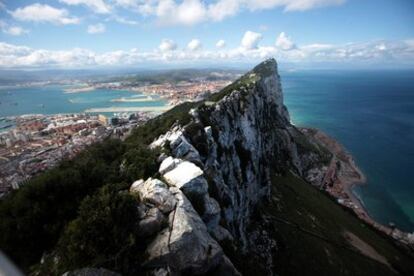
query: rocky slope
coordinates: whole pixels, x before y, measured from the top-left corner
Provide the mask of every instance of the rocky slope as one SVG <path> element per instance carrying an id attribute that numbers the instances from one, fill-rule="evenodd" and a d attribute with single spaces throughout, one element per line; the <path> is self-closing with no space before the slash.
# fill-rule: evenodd
<path id="1" fill-rule="evenodd" d="M 146 250 L 145 266 L 157 275 L 188 273 L 192 275 L 209 273 L 225 275 L 238 275 L 258 272 L 271 275 L 278 270 L 275 261 L 278 250 L 278 240 L 272 229 L 277 217 L 267 212 L 279 204 L 275 200 L 275 178 L 288 174 L 298 179 L 302 178 L 316 185 L 321 183 L 332 154 L 322 146 L 307 139 L 300 131 L 290 124 L 288 111 L 283 103 L 283 94 L 275 60 L 271 59 L 259 65 L 231 85 L 190 111 L 191 118 L 184 124 L 177 124 L 150 144 L 150 148 L 160 148 L 165 152 L 160 157 L 159 174 L 153 178 L 138 180 L 131 187 L 130 191 L 138 196 L 142 202 L 139 208 L 142 212 L 141 231 L 149 234 L 158 233 Z M 250 259 L 244 265 L 242 260 L 246 257 Z"/>

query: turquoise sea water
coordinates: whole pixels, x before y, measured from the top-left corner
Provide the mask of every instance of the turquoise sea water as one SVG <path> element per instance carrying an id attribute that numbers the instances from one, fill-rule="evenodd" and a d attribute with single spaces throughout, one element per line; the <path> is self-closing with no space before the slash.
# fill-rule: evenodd
<path id="1" fill-rule="evenodd" d="M 285 94 L 285 102 L 290 112 L 294 124 L 301 126 L 310 126 L 319 128 L 339 140 L 354 156 L 358 165 L 368 178 L 367 185 L 355 187 L 355 191 L 362 200 L 368 211 L 375 219 L 385 224 L 393 222 L 402 229 L 408 231 L 414 231 L 414 92 L 414 71 L 303 71 L 301 72 L 281 72 L 282 84 Z"/>
<path id="2" fill-rule="evenodd" d="M 64 89 L 70 87 L 66 86 L 42 86 L 40 87 L 18 88 L 0 89 L 0 117 L 27 114 L 37 114 L 74 113 L 83 112 L 87 109 L 92 108 L 115 107 L 165 106 L 166 101 L 159 99 L 149 102 L 111 102 L 112 99 L 123 98 L 145 97 L 144 95 L 124 90 L 97 89 L 92 91 L 68 94 L 64 93 Z"/>

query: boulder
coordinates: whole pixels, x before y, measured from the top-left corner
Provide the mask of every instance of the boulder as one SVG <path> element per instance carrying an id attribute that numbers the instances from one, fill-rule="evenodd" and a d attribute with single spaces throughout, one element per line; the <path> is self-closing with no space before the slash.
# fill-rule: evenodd
<path id="1" fill-rule="evenodd" d="M 151 208 L 146 213 L 144 218 L 139 222 L 138 227 L 138 231 L 140 236 L 150 236 L 160 231 L 165 224 L 166 222 L 166 218 L 158 208 Z"/>
<path id="2" fill-rule="evenodd" d="M 131 186 L 129 190 L 131 194 L 132 193 L 138 193 L 141 185 L 142 184 L 144 183 L 144 180 L 142 179 L 135 181 Z"/>
<path id="3" fill-rule="evenodd" d="M 208 193 L 208 184 L 206 180 L 203 176 L 203 171 L 193 163 L 187 161 L 183 161 L 183 162 L 179 164 L 172 170 L 163 175 L 164 178 L 169 185 L 180 189 L 188 196 L 198 195 L 203 196 Z"/>
<path id="4" fill-rule="evenodd" d="M 166 158 L 162 161 L 162 162 L 159 169 L 159 173 L 163 175 L 164 174 L 170 171 L 175 168 L 178 164 L 182 162 L 180 159 L 178 159 L 174 158 L 170 156 Z"/>
<path id="5" fill-rule="evenodd" d="M 141 180 L 136 181 L 131 185 L 130 191 L 137 194 L 143 203 L 153 205 L 157 207 L 161 211 L 164 213 L 167 213 L 174 209 L 176 202 L 175 198 L 169 190 L 167 185 L 161 181 L 157 179 L 150 178 L 145 181 Z"/>
<path id="6" fill-rule="evenodd" d="M 192 275 L 197 275 L 205 273 L 219 264 L 222 260 L 223 256 L 223 252 L 220 246 L 209 234 L 205 225 L 184 194 L 178 188 L 171 188 L 177 200 L 176 210 L 171 212 L 169 218 L 169 228 L 165 228 L 154 240 L 147 248 L 147 254 L 148 258 L 145 264 L 150 267 L 162 267 L 168 266 L 174 271 L 178 271 Z"/>
<path id="7" fill-rule="evenodd" d="M 220 218 L 220 213 L 221 209 L 219 203 L 213 198 L 208 195 L 207 194 L 204 198 L 203 203 L 204 207 L 204 211 L 202 215 L 203 220 L 207 225 L 208 229 L 210 226 L 214 227 L 218 225 Z"/>
<path id="8" fill-rule="evenodd" d="M 199 153 L 192 144 L 190 144 L 186 138 L 182 135 L 171 141 L 170 146 L 172 152 L 175 157 L 184 159 L 202 166 L 202 162 L 201 162 Z"/>

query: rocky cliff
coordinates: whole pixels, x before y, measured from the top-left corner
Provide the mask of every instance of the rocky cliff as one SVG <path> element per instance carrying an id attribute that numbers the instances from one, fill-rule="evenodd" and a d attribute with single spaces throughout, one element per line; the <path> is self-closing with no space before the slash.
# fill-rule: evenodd
<path id="1" fill-rule="evenodd" d="M 190 111 L 191 119 L 185 126 L 178 124 L 150 144 L 152 148 L 162 148 L 166 154 L 161 155 L 158 179 L 139 180 L 132 185 L 131 191 L 138 194 L 142 202 L 143 218 L 141 225 L 143 232 L 159 231 L 158 235 L 147 248 L 147 266 L 167 271 L 186 272 L 193 274 L 200 274 L 217 269 L 239 273 L 225 254 L 221 245 L 231 245 L 231 251 L 247 255 L 254 252 L 262 255 L 265 261 L 272 262 L 271 251 L 276 242 L 269 237 L 263 248 L 258 248 L 256 242 L 258 229 L 252 225 L 251 219 L 260 204 L 270 200 L 272 189 L 271 175 L 290 171 L 299 176 L 306 176 L 309 171 L 316 168 L 322 174 L 328 153 L 321 151 L 317 145 L 310 144 L 303 135 L 289 122 L 289 114 L 283 102 L 283 93 L 275 59 L 269 59 L 256 67 L 231 85 Z"/>

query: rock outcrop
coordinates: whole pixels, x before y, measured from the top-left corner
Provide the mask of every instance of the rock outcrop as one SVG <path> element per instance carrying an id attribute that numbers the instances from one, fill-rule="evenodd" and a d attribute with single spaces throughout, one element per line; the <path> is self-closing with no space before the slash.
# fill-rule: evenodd
<path id="1" fill-rule="evenodd" d="M 304 176 L 323 163 L 317 148 L 308 144 L 302 134 L 290 124 L 288 111 L 283 103 L 283 95 L 275 60 L 271 59 L 259 65 L 228 87 L 195 109 L 191 110 L 191 122 L 185 125 L 177 125 L 151 144 L 152 148 L 164 148 L 171 156 L 163 156 L 159 169 L 160 179 L 137 180 L 131 187 L 130 191 L 137 194 L 146 205 L 147 210 L 139 226 L 146 236 L 151 229 L 156 235 L 147 249 L 147 260 L 145 264 L 149 269 L 171 273 L 178 273 L 202 274 L 213 271 L 218 275 L 238 275 L 239 273 L 220 245 L 229 244 L 241 252 L 254 252 L 264 257 L 270 268 L 272 258 L 269 253 L 276 244 L 258 228 L 249 227 L 255 208 L 270 197 L 271 187 L 271 172 L 288 168 L 296 174 Z M 168 222 L 162 230 L 163 215 L 168 216 Z M 255 244 L 260 238 L 263 245 L 259 247 Z"/>

